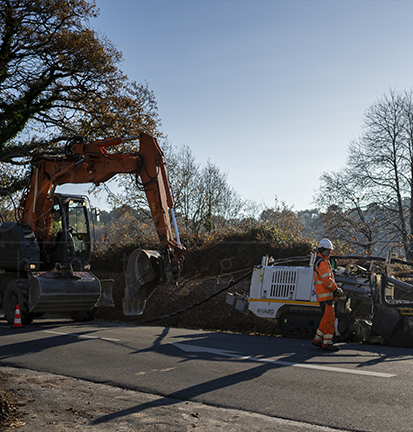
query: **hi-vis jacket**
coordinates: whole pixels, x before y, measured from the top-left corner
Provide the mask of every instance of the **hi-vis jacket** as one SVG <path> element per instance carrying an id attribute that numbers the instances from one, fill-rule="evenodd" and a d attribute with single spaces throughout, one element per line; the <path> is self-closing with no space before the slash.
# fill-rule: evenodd
<path id="1" fill-rule="evenodd" d="M 318 302 L 332 300 L 333 298 L 333 293 L 337 288 L 331 266 L 328 258 L 323 257 L 319 252 L 317 258 L 314 268 L 314 281 L 316 294 Z"/>

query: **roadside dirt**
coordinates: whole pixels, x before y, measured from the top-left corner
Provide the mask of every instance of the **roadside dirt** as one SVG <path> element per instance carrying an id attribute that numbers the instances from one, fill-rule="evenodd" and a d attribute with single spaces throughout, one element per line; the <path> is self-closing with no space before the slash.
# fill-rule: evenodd
<path id="1" fill-rule="evenodd" d="M 236 292 L 242 294 L 248 293 L 250 282 L 248 278 L 204 303 L 183 312 L 175 315 L 176 312 L 194 305 L 227 286 L 233 280 L 245 273 L 241 272 L 233 275 L 221 276 L 210 278 L 198 278 L 180 282 L 176 287 L 165 285 L 159 286 L 148 300 L 143 314 L 135 317 L 128 317 L 123 314 L 122 301 L 124 294 L 124 275 L 117 273 L 99 273 L 100 277 L 114 280 L 113 296 L 115 304 L 114 308 L 103 308 L 99 311 L 98 319 L 136 324 L 155 325 L 170 327 L 186 328 L 256 334 L 277 335 L 277 325 L 275 320 L 265 320 L 258 318 L 251 314 L 245 315 L 225 302 L 227 292 Z M 170 317 L 158 319 L 171 314 Z"/>
<path id="2" fill-rule="evenodd" d="M 112 387 L 58 375 L 45 374 L 29 370 L 6 367 L 0 367 L 0 395 L 6 391 L 12 395 L 15 407 L 19 407 L 18 413 L 14 412 L 7 422 L 2 422 L 0 416 L 0 430 L 3 432 L 15 430 L 21 432 L 55 432 L 84 431 L 99 432 L 103 431 L 146 432 L 155 431 L 182 432 L 194 430 L 208 432 L 218 431 L 235 432 L 301 432 L 305 431 L 322 432 L 335 432 L 331 429 L 235 410 L 221 408 Z"/>

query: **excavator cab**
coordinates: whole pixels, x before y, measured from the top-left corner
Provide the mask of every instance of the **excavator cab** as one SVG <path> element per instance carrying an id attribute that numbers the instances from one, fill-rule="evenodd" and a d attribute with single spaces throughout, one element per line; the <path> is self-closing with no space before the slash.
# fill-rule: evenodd
<path id="1" fill-rule="evenodd" d="M 53 268 L 57 265 L 66 268 L 70 267 L 75 271 L 90 270 L 91 240 L 89 218 L 85 199 L 81 196 L 55 194 L 53 198 L 54 202 L 50 215 L 50 242 L 48 246 L 50 257 L 50 267 Z"/>
<path id="2" fill-rule="evenodd" d="M 45 218 L 47 236 L 43 245 L 43 256 L 44 268 L 37 272 L 33 272 L 27 275 L 31 293 L 28 304 L 28 312 L 32 314 L 55 311 L 68 311 L 75 320 L 82 321 L 91 319 L 99 306 L 114 306 L 111 296 L 113 280 L 99 281 L 90 271 L 91 245 L 91 234 L 86 200 L 83 196 L 54 193 L 50 199 L 53 199 L 49 214 Z"/>

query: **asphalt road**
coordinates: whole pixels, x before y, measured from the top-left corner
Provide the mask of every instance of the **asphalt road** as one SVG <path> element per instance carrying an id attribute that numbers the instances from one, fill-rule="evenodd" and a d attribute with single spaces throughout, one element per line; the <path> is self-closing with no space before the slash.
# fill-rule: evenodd
<path id="1" fill-rule="evenodd" d="M 408 349 L 362 345 L 341 344 L 339 353 L 326 353 L 312 346 L 311 341 L 156 327 L 149 327 L 97 322 L 76 325 L 68 320 L 50 320 L 44 319 L 21 329 L 10 329 L 5 321 L 0 321 L 0 366 L 8 366 L 61 375 L 159 396 L 165 405 L 177 400 L 187 401 L 259 414 L 338 429 L 362 431 L 413 431 L 412 401 L 413 397 L 413 351 Z M 133 408 L 115 413 L 117 417 L 133 413 Z"/>

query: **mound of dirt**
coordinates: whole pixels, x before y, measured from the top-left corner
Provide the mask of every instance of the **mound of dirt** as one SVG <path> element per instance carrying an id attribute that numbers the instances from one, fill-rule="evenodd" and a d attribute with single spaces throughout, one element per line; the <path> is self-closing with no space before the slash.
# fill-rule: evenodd
<path id="1" fill-rule="evenodd" d="M 207 301 L 182 313 L 174 314 L 176 312 L 193 305 L 205 299 L 219 290 L 226 287 L 231 280 L 228 276 L 213 278 L 197 278 L 189 280 L 183 280 L 176 287 L 168 285 L 160 285 L 154 292 L 148 300 L 143 314 L 137 317 L 128 317 L 123 314 L 122 303 L 125 283 L 123 274 L 104 273 L 97 276 L 114 279 L 113 295 L 115 307 L 111 308 L 101 308 L 97 318 L 111 321 L 150 325 L 156 325 L 172 327 L 250 333 L 266 334 L 271 335 L 277 334 L 277 328 L 275 320 L 263 320 L 256 317 L 251 314 L 247 316 L 225 302 L 226 290 Z M 234 292 L 245 293 L 249 291 L 249 281 L 247 280 L 230 289 Z"/>
<path id="2" fill-rule="evenodd" d="M 239 237 L 235 239 L 228 238 L 228 239 L 202 247 L 189 250 L 186 254 L 182 275 L 184 278 L 203 277 L 208 277 L 226 274 L 233 272 L 252 268 L 256 265 L 260 264 L 263 256 L 267 255 L 275 259 L 296 256 L 305 256 L 311 253 L 311 246 L 307 243 L 298 243 L 291 245 L 277 246 L 251 238 L 247 238 L 243 239 Z"/>
<path id="3" fill-rule="evenodd" d="M 137 317 L 127 317 L 123 314 L 122 301 L 124 294 L 125 280 L 124 273 L 118 270 L 126 265 L 127 255 L 119 250 L 116 263 L 112 257 L 112 267 L 119 271 L 108 271 L 108 261 L 104 269 L 98 262 L 93 271 L 100 279 L 114 279 L 113 297 L 115 304 L 115 308 L 102 308 L 97 318 L 119 322 L 140 323 L 174 327 L 236 332 L 269 335 L 277 335 L 277 325 L 275 320 L 264 320 L 256 317 L 251 314 L 247 316 L 225 302 L 227 292 L 237 292 L 244 295 L 249 292 L 250 276 L 233 287 L 229 291 L 225 290 L 208 301 L 181 313 L 158 320 L 160 317 L 167 316 L 197 303 L 205 299 L 225 287 L 231 282 L 239 278 L 261 262 L 262 256 L 267 255 L 277 258 L 282 257 L 307 255 L 310 251 L 310 245 L 303 243 L 291 247 L 277 248 L 268 243 L 249 239 L 242 241 L 238 240 L 227 240 L 199 248 L 194 248 L 186 253 L 182 276 L 177 286 L 162 285 L 157 288 L 148 300 L 143 314 Z"/>

